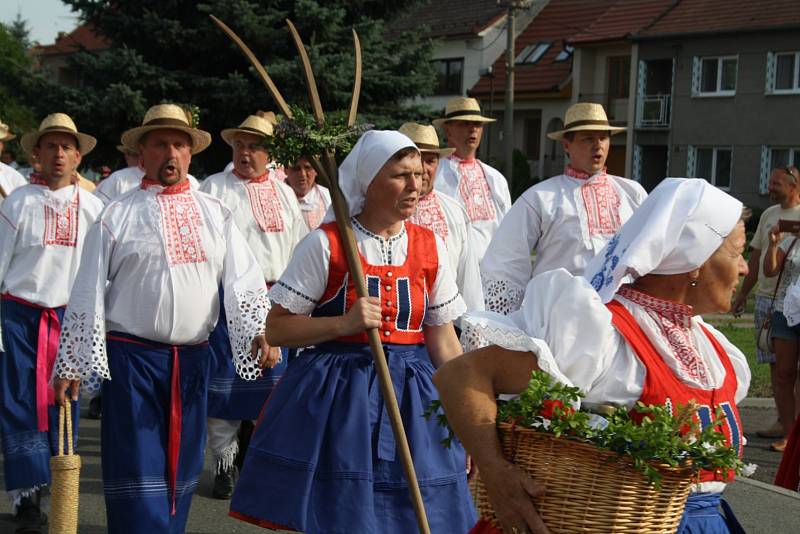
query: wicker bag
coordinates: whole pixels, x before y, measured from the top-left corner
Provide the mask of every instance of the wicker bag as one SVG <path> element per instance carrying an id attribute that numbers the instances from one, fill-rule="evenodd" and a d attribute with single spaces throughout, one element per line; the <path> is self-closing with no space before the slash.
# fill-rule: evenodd
<path id="1" fill-rule="evenodd" d="M 505 457 L 523 469 L 545 487 L 544 496 L 534 499 L 538 512 L 552 533 L 673 533 L 677 530 L 692 483 L 692 471 L 690 467 L 657 466 L 663 477 L 660 491 L 648 482 L 646 477 L 626 457 L 585 444 L 558 438 L 550 434 L 499 423 L 498 432 Z M 496 524 L 496 519 L 479 474 L 472 482 L 473 495 L 481 517 Z"/>
<path id="2" fill-rule="evenodd" d="M 79 492 L 79 483 L 81 463 L 80 456 L 74 454 L 73 447 L 72 419 L 71 408 L 72 403 L 68 401 L 69 406 L 60 406 L 59 414 L 58 454 L 50 458 L 51 480 L 51 509 L 49 521 L 49 534 L 76 534 L 78 526 Z M 68 449 L 64 455 L 64 443 L 66 439 Z"/>

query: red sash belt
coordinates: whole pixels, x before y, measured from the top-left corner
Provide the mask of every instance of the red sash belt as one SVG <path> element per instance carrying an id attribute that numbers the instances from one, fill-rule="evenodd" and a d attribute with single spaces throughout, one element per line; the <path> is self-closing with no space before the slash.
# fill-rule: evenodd
<path id="1" fill-rule="evenodd" d="M 182 417 L 181 384 L 180 377 L 179 346 L 156 343 L 150 343 L 127 337 L 109 334 L 106 339 L 121 342 L 132 343 L 155 349 L 164 348 L 169 348 L 172 360 L 171 367 L 167 455 L 167 472 L 171 503 L 171 515 L 176 515 L 176 497 L 177 475 L 181 441 Z"/>
<path id="2" fill-rule="evenodd" d="M 41 311 L 38 331 L 36 361 L 36 395 L 37 427 L 39 432 L 45 432 L 49 429 L 48 405 L 55 405 L 55 391 L 49 383 L 57 354 L 60 332 L 60 321 L 54 309 L 41 306 L 4 292 L 1 298 Z"/>

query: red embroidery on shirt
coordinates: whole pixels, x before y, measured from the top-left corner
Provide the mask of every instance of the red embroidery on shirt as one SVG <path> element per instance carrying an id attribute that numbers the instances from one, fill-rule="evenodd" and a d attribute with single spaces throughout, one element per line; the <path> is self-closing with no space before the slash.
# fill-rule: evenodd
<path id="1" fill-rule="evenodd" d="M 581 170 L 575 168 L 568 164 L 565 169 L 564 174 L 577 179 L 586 180 L 592 177 L 594 175 Z M 602 171 L 599 172 L 604 175 L 605 175 L 607 171 L 607 167 L 603 167 Z"/>
<path id="2" fill-rule="evenodd" d="M 650 317 L 654 319 L 673 352 L 683 373 L 704 386 L 708 386 L 711 382 L 708 368 L 704 360 L 700 357 L 694 342 L 691 327 L 692 307 L 685 305 L 656 298 L 636 290 L 628 286 L 622 286 L 618 294 L 630 301 L 643 307 Z"/>
<path id="3" fill-rule="evenodd" d="M 159 195 L 171 195 L 184 193 L 190 190 L 191 184 L 188 178 L 180 182 L 165 187 L 161 182 L 150 179 L 145 176 L 141 179 L 140 188 L 146 190 L 151 187 L 156 187 L 161 188 L 158 192 Z"/>
<path id="4" fill-rule="evenodd" d="M 285 228 L 282 213 L 282 207 L 275 184 L 271 179 L 260 182 L 249 181 L 245 186 L 247 192 L 253 215 L 259 228 L 262 232 L 283 232 Z"/>
<path id="5" fill-rule="evenodd" d="M 602 175 L 581 185 L 581 191 L 587 216 L 589 235 L 611 235 L 617 232 L 622 223 L 619 213 L 620 197 L 607 175 Z"/>
<path id="6" fill-rule="evenodd" d="M 50 245 L 76 247 L 78 235 L 79 213 L 79 198 L 76 193 L 67 208 L 60 211 L 48 205 L 44 205 L 44 245 Z"/>
<path id="7" fill-rule="evenodd" d="M 496 214 L 492 195 L 486 178 L 480 163 L 475 159 L 459 161 L 459 192 L 465 204 L 465 207 L 470 221 L 489 221 L 496 219 Z"/>
<path id="8" fill-rule="evenodd" d="M 419 200 L 417 209 L 411 220 L 413 223 L 429 229 L 439 236 L 442 240 L 446 240 L 449 234 L 449 230 L 443 209 L 440 201 L 434 192 L 432 192 Z"/>
<path id="9" fill-rule="evenodd" d="M 157 194 L 156 199 L 160 208 L 162 229 L 170 266 L 191 263 L 204 263 L 207 259 L 201 236 L 202 222 L 199 209 L 191 192 L 183 194 Z"/>
<path id="10" fill-rule="evenodd" d="M 327 211 L 323 196 L 319 191 L 317 185 L 315 185 L 311 192 L 306 196 L 306 199 L 309 195 L 313 195 L 317 198 L 313 202 L 313 208 L 309 210 L 302 210 L 302 215 L 309 229 L 313 230 L 320 226 Z"/>

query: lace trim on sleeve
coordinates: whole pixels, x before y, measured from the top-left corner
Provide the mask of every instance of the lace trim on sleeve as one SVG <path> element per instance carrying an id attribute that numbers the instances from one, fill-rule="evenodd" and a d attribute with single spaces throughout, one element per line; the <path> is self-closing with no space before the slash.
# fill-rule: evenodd
<path id="1" fill-rule="evenodd" d="M 62 323 L 58 355 L 54 370 L 54 376 L 72 380 L 83 379 L 82 387 L 86 393 L 93 393 L 99 390 L 102 380 L 111 378 L 108 365 L 105 336 L 105 317 L 87 312 L 67 312 Z"/>
<path id="2" fill-rule="evenodd" d="M 466 306 L 461 295 L 457 293 L 452 298 L 428 308 L 425 315 L 424 324 L 431 326 L 438 326 L 454 321 L 463 315 L 466 311 Z"/>
<path id="3" fill-rule="evenodd" d="M 225 308 L 230 341 L 233 355 L 233 362 L 239 376 L 246 380 L 254 380 L 260 377 L 262 372 L 258 361 L 253 359 L 251 355 L 252 340 L 255 336 L 264 334 L 266 316 L 270 307 L 265 287 L 256 289 L 238 290 L 225 293 Z"/>
<path id="4" fill-rule="evenodd" d="M 292 313 L 298 315 L 308 315 L 313 311 L 317 304 L 315 300 L 279 280 L 271 289 L 269 293 L 269 298 L 273 303 L 281 305 Z"/>
<path id="5" fill-rule="evenodd" d="M 506 280 L 484 280 L 484 297 L 486 309 L 492 311 L 505 315 L 510 313 L 519 309 L 524 295 L 524 290 L 516 287 Z"/>

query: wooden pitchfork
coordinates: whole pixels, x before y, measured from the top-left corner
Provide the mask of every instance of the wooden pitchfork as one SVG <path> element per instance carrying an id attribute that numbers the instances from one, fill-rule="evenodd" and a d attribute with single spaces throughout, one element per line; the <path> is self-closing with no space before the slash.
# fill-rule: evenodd
<path id="1" fill-rule="evenodd" d="M 378 329 L 374 328 L 367 331 L 374 362 L 378 375 L 381 391 L 394 434 L 409 487 L 420 533 L 430 534 L 429 527 L 408 444 Z M 319 156 L 309 154 L 309 161 L 321 177 L 328 183 L 338 230 L 343 237 L 350 278 L 353 282 L 358 297 L 369 297 L 364 275 L 350 220 L 348 205 L 341 192 L 338 181 L 338 170 L 332 151 L 328 148 Z M 210 15 L 212 21 L 230 37 L 252 65 L 284 115 L 288 120 L 293 117 L 292 111 L 263 66 L 248 47 L 231 29 L 215 16 Z M 314 76 L 304 44 L 293 23 L 287 19 L 287 25 L 300 56 L 313 114 L 319 126 L 324 124 L 325 120 Z M 355 54 L 355 76 L 352 97 L 347 120 L 348 127 L 355 124 L 361 85 L 361 48 L 357 33 L 353 30 Z"/>

